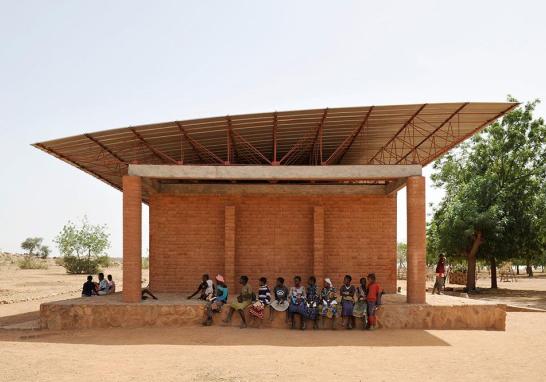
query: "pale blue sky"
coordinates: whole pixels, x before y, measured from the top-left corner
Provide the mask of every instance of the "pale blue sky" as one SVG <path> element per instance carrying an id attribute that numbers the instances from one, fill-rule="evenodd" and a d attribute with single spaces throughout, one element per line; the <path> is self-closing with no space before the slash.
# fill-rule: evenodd
<path id="1" fill-rule="evenodd" d="M 86 214 L 92 223 L 108 223 L 112 236 L 111 256 L 121 256 L 121 193 L 92 177 L 30 146 L 33 142 L 123 126 L 208 116 L 303 108 L 452 101 L 504 101 L 508 92 L 523 101 L 538 97 L 546 100 L 546 3 L 539 1 L 399 1 L 379 2 L 357 1 L 193 1 L 40 1 L 0 1 L 0 250 L 16 251 L 27 236 L 43 236 L 48 244 L 68 219 L 76 220 Z M 405 240 L 405 190 L 399 192 L 399 240 Z M 428 202 L 437 202 L 441 196 L 440 191 L 428 188 Z M 541 104 L 537 113 L 545 116 L 546 106 Z M 147 219 L 143 225 L 147 236 Z"/>

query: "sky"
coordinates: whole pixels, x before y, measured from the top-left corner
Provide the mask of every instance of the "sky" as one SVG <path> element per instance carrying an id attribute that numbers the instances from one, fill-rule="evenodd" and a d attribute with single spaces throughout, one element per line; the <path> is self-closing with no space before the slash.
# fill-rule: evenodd
<path id="1" fill-rule="evenodd" d="M 20 252 L 20 243 L 28 236 L 40 236 L 59 255 L 52 240 L 68 220 L 79 221 L 84 215 L 93 224 L 106 224 L 111 234 L 110 256 L 121 257 L 122 193 L 79 170 L 30 146 L 31 143 L 84 133 L 125 126 L 211 116 L 296 109 L 389 104 L 479 101 L 505 101 L 508 93 L 523 101 L 539 98 L 546 101 L 546 2 L 537 1 L 268 1 L 51 1 L 0 0 L 0 251 Z M 405 188 L 398 193 L 398 241 L 406 240 Z M 443 190 L 431 188 L 430 168 L 423 169 L 427 177 L 427 203 L 439 203 Z M 147 249 L 147 208 L 143 208 L 143 250 Z M 537 107 L 537 115 L 546 116 L 546 104 Z"/>

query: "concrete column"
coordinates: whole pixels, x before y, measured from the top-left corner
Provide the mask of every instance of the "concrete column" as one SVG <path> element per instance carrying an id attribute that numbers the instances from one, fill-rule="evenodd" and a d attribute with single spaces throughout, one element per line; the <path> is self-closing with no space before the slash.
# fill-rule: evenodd
<path id="1" fill-rule="evenodd" d="M 141 206 L 142 188 L 142 181 L 140 177 L 136 176 L 123 176 L 122 184 L 123 186 L 123 289 L 122 296 L 124 302 L 135 303 L 141 301 L 141 274 L 142 260 L 141 256 L 142 236 L 142 210 Z"/>
<path id="2" fill-rule="evenodd" d="M 313 273 L 317 280 L 317 285 L 322 285 L 322 281 L 325 277 L 324 272 L 324 208 L 321 206 L 314 206 L 314 234 L 313 238 L 314 242 L 313 247 Z"/>
<path id="3" fill-rule="evenodd" d="M 425 262 L 426 240 L 425 183 L 425 178 L 422 176 L 412 176 L 407 179 L 407 303 L 422 304 L 426 302 L 426 287 Z"/>
<path id="4" fill-rule="evenodd" d="M 224 274 L 225 282 L 232 291 L 237 291 L 237 286 L 235 278 L 235 228 L 236 230 L 235 221 L 235 206 L 225 206 L 225 230 L 224 263 Z"/>

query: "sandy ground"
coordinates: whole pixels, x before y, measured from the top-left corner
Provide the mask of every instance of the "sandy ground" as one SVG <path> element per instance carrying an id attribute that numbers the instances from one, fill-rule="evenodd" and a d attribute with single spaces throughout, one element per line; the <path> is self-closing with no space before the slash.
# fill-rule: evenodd
<path id="1" fill-rule="evenodd" d="M 394 381 L 431 381 L 506 380 L 545 381 L 546 375 L 543 370 L 546 353 L 546 313 L 508 313 L 506 332 L 472 331 L 381 330 L 375 332 L 349 331 L 296 331 L 268 329 L 241 329 L 225 327 L 117 329 L 61 332 L 34 330 L 9 330 L 1 328 L 9 324 L 33 322 L 37 320 L 39 303 L 79 296 L 84 277 L 65 274 L 63 268 L 52 265 L 48 270 L 20 270 L 14 265 L 3 262 L 0 269 L 0 324 L 0 381 L 93 381 L 106 379 L 116 381 L 231 381 L 295 379 L 301 380 Z M 499 283 L 500 290 L 495 292 L 485 289 L 471 302 L 487 301 L 546 308 L 546 277 L 540 274 L 534 279 L 519 278 L 518 282 Z M 455 298 L 448 296 L 429 296 L 429 303 L 449 303 Z M 121 266 L 105 270 L 113 275 L 121 287 Z M 488 287 L 488 279 L 481 279 L 478 286 Z M 147 281 L 148 275 L 146 270 L 142 277 Z"/>
<path id="2" fill-rule="evenodd" d="M 115 329 L 96 331 L 64 332 L 0 331 L 0 381 L 92 381 L 101 380 L 124 381 L 229 381 L 282 380 L 413 381 L 470 381 L 474 380 L 487 381 L 544 381 L 544 363 L 546 352 L 543 339 L 546 334 L 546 313 L 509 313 L 507 332 L 471 331 L 448 331 L 388 330 L 372 332 L 356 331 L 335 331 L 306 332 L 270 329 L 253 329 L 243 330 L 225 327 L 121 330 Z"/>

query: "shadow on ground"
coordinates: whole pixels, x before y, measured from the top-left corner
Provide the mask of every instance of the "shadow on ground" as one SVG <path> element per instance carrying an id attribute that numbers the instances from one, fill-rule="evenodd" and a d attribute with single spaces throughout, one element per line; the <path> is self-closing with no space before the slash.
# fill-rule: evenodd
<path id="1" fill-rule="evenodd" d="M 371 332 L 360 330 L 319 330 L 315 331 L 311 329 L 306 331 L 281 329 L 242 329 L 231 327 L 185 327 L 181 328 L 112 329 L 73 331 L 60 331 L 38 330 L 30 331 L 0 330 L 0 341 L 74 344 L 103 345 L 176 345 L 209 346 L 271 346 L 294 347 L 337 347 L 352 346 L 375 347 L 434 346 L 450 346 L 450 344 L 423 330 L 379 330 Z"/>

